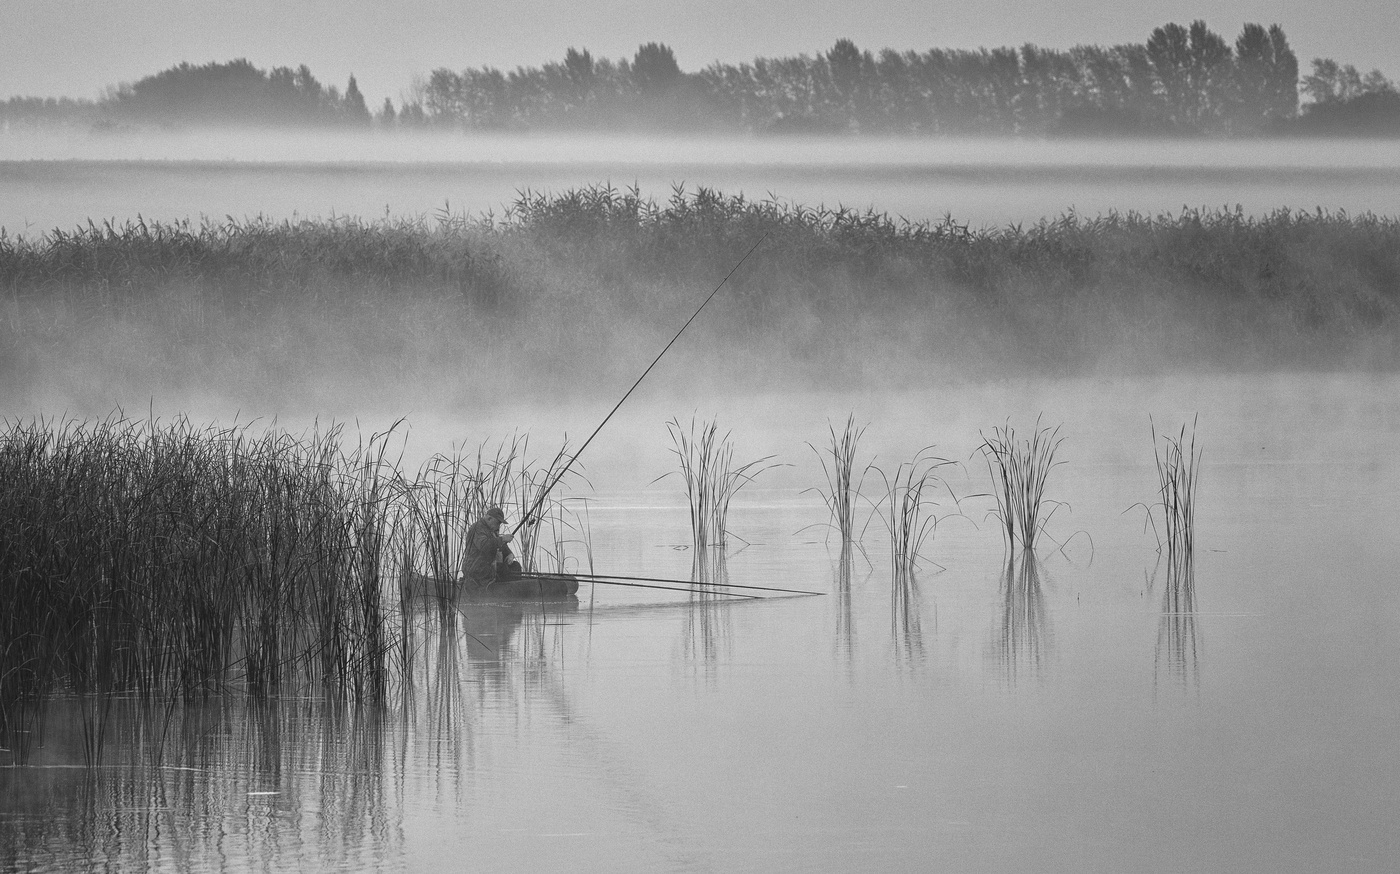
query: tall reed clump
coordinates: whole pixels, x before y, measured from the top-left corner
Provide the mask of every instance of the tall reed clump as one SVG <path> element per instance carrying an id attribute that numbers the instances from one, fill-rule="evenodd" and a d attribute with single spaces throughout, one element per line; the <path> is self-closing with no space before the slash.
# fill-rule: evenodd
<path id="1" fill-rule="evenodd" d="M 919 450 L 911 461 L 900 463 L 890 475 L 872 464 L 871 469 L 878 472 L 886 493 L 876 508 L 889 537 L 889 551 L 892 569 L 897 578 L 910 575 L 915 571 L 922 550 L 935 531 L 939 520 L 933 511 L 937 504 L 933 499 L 937 486 L 948 487 L 939 470 L 955 462 L 932 455 L 932 446 Z"/>
<path id="2" fill-rule="evenodd" d="M 399 506 L 395 534 L 399 564 L 406 583 L 411 578 L 431 587 L 432 593 L 446 599 L 452 595 L 466 558 L 466 542 L 469 526 L 491 506 L 508 504 L 528 447 L 528 436 L 517 435 L 499 442 L 489 453 L 485 442 L 471 452 L 438 453 L 422 463 L 413 481 L 401 481 L 402 502 Z"/>
<path id="3" fill-rule="evenodd" d="M 713 548 L 723 549 L 728 537 L 727 519 L 731 501 L 740 489 L 752 482 L 761 472 L 774 466 L 769 463 L 773 455 L 736 465 L 730 432 L 720 435 L 716 421 L 700 423 L 693 418 L 687 431 L 677 419 L 671 419 L 666 425 L 680 466 L 679 472 L 684 482 L 689 508 L 693 547 L 698 552 Z"/>
<path id="4" fill-rule="evenodd" d="M 811 443 L 807 444 L 819 458 L 827 484 L 826 491 L 817 490 L 829 512 L 829 530 L 834 530 L 840 535 L 843 552 L 858 541 L 855 529 L 856 506 L 860 499 L 865 475 L 871 468 L 867 466 L 858 477 L 855 472 L 856 459 L 859 442 L 868 425 L 856 426 L 853 413 L 847 420 L 839 436 L 829 421 L 830 443 L 821 451 Z"/>
<path id="5" fill-rule="evenodd" d="M 1008 550 L 1013 552 L 1018 545 L 1022 550 L 1033 552 L 1036 541 L 1055 509 L 1042 517 L 1046 483 L 1053 468 L 1063 462 L 1055 460 L 1055 455 L 1064 438 L 1059 435 L 1059 427 L 1042 427 L 1038 418 L 1029 438 L 1019 439 L 1010 424 L 993 428 L 990 438 L 984 434 L 980 448 L 991 476 L 996 507 L 995 514 L 1000 522 Z"/>
<path id="6" fill-rule="evenodd" d="M 1156 433 L 1155 423 L 1150 420 L 1153 442 L 1154 458 L 1159 484 L 1158 502 L 1163 518 L 1163 536 L 1167 552 L 1169 574 L 1183 577 L 1191 565 L 1194 554 L 1194 534 L 1195 502 L 1202 449 L 1196 445 L 1195 434 L 1198 417 L 1193 419 L 1189 431 L 1184 423 L 1176 436 Z"/>
<path id="7" fill-rule="evenodd" d="M 0 619 L 0 734 L 26 731 L 14 719 L 55 691 L 201 696 L 238 686 L 258 694 L 313 689 L 355 700 L 375 699 L 388 681 L 390 647 L 380 583 L 387 541 L 385 524 L 395 487 L 385 468 L 382 434 L 348 453 L 341 450 L 338 426 L 298 438 L 274 432 L 254 437 L 246 428 L 198 429 L 185 420 L 140 423 L 117 417 L 92 424 L 45 421 L 5 423 L 0 438 L 0 598 L 7 606 Z"/>

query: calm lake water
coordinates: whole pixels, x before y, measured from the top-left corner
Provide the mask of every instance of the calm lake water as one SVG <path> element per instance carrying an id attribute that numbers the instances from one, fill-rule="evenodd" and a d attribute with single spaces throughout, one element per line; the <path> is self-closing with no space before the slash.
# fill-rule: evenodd
<path id="1" fill-rule="evenodd" d="M 748 459 L 773 452 L 782 463 L 735 499 L 727 572 L 730 583 L 812 589 L 825 595 L 737 601 L 617 588 L 583 589 L 577 605 L 466 606 L 414 613 L 412 682 L 382 711 L 353 711 L 302 698 L 255 706 L 234 698 L 186 708 L 116 706 L 102 768 L 81 769 L 81 703 L 56 701 L 32 767 L 0 769 L 0 867 L 15 870 L 439 870 L 472 867 L 548 871 L 1393 871 L 1400 860 L 1400 584 L 1400 378 L 1364 376 L 1251 376 L 972 384 L 899 394 L 710 398 Z M 908 601 L 897 598 L 878 521 L 871 524 L 847 583 L 823 534 L 815 444 L 850 412 L 871 423 L 863 447 L 888 469 L 928 443 L 965 465 L 946 469 L 962 511 L 940 491 L 939 525 Z M 662 403 L 653 398 L 601 436 L 588 513 L 595 568 L 637 576 L 686 577 L 691 570 L 686 509 L 675 481 L 649 482 L 667 469 Z M 1047 496 L 1067 504 L 1053 516 L 1039 558 L 1011 569 L 988 510 L 986 471 L 974 455 L 979 432 L 1009 421 L 1024 433 L 1041 413 L 1066 436 Z M 1173 431 L 1196 415 L 1203 452 L 1193 610 L 1174 606 L 1141 506 L 1156 490 L 1148 416 Z M 574 413 L 516 410 L 513 418 L 541 429 Z"/>
<path id="2" fill-rule="evenodd" d="M 102 220 L 250 217 L 429 216 L 441 210 L 470 215 L 502 210 L 521 189 L 560 191 L 598 183 L 640 186 L 644 194 L 665 200 L 674 184 L 703 185 L 756 199 L 878 210 L 911 219 L 938 221 L 946 215 L 973 226 L 1030 223 L 1074 209 L 1083 215 L 1132 210 L 1149 213 L 1240 207 L 1252 215 L 1283 208 L 1392 214 L 1400 200 L 1400 145 L 1394 141 L 1114 142 L 963 140 L 545 138 L 444 136 L 430 137 L 197 136 L 40 138 L 0 134 L 0 228 L 28 236 Z"/>

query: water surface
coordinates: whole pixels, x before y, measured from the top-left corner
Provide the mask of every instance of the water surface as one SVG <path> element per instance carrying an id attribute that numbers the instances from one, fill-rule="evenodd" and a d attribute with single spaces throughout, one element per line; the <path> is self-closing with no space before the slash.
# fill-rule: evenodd
<path id="1" fill-rule="evenodd" d="M 826 595 L 740 602 L 626 589 L 583 590 L 578 604 L 416 609 L 411 682 L 382 709 L 349 710 L 309 698 L 256 706 L 234 697 L 170 710 L 118 706 L 101 768 L 82 769 L 82 702 L 55 702 L 44 744 L 28 768 L 0 768 L 0 860 L 14 870 L 433 870 L 472 864 L 536 870 L 1391 871 L 1400 857 L 1400 748 L 1393 741 L 1400 710 L 1400 593 L 1395 585 L 1400 511 L 1400 384 L 1386 376 L 1237 376 L 1129 383 L 1106 380 L 981 384 L 881 397 L 808 396 L 785 403 L 732 401 L 745 456 L 776 449 L 784 463 L 736 499 L 726 571 L 732 583 L 815 589 Z M 873 422 L 865 446 L 888 466 L 930 441 L 965 466 L 947 470 L 962 511 L 941 494 L 941 522 L 914 586 L 894 587 L 878 521 L 869 528 L 847 579 L 821 529 L 820 470 L 803 439 L 821 444 L 826 423 L 852 410 Z M 611 572 L 670 577 L 690 574 L 686 510 L 674 483 L 647 484 L 666 464 L 664 443 L 594 473 L 589 515 L 594 566 Z M 1038 557 L 1009 563 L 984 498 L 986 474 L 972 454 L 979 430 L 1007 421 L 1027 429 L 1042 411 L 1067 437 L 1047 492 L 1061 503 Z M 1193 599 L 1174 598 L 1138 505 L 1156 489 L 1147 416 L 1174 429 L 1197 413 L 1204 454 Z"/>

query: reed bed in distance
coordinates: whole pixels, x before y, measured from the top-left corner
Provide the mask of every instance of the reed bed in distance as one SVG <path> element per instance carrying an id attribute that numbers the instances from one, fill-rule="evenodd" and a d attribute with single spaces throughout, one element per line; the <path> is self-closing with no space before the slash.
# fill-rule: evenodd
<path id="1" fill-rule="evenodd" d="M 1055 509 L 1042 517 L 1046 483 L 1053 468 L 1064 462 L 1055 460 L 1056 453 L 1065 438 L 1059 434 L 1060 426 L 1043 427 L 1038 416 L 1030 438 L 1019 438 L 1009 423 L 992 429 L 991 437 L 984 435 L 980 449 L 991 477 L 996 508 L 993 512 L 1000 522 L 1008 550 L 1013 552 L 1018 545 L 1022 550 L 1033 552 L 1036 541 Z"/>

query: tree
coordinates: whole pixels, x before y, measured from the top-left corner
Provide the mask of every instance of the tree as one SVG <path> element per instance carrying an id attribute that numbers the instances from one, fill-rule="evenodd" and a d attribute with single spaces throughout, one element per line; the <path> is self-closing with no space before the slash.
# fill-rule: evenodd
<path id="1" fill-rule="evenodd" d="M 379 127 L 386 130 L 394 128 L 396 119 L 396 115 L 392 101 L 389 97 L 386 97 L 380 112 L 376 120 Z"/>
<path id="2" fill-rule="evenodd" d="M 1168 123 L 1174 125 L 1184 124 L 1189 114 L 1189 73 L 1191 62 L 1190 38 L 1187 29 L 1178 24 L 1172 23 L 1152 30 L 1147 43 L 1147 53 L 1160 86 Z"/>
<path id="3" fill-rule="evenodd" d="M 657 93 L 669 90 L 681 81 L 682 75 L 671 48 L 661 43 L 648 43 L 639 47 L 632 64 L 631 74 L 634 84 L 645 93 Z"/>
<path id="4" fill-rule="evenodd" d="M 372 121 L 363 96 L 359 90 L 353 73 L 349 78 L 343 101 L 344 113 L 347 120 L 351 125 L 359 127 L 368 127 Z"/>
<path id="5" fill-rule="evenodd" d="M 1280 25 L 1274 24 L 1269 27 L 1269 36 L 1272 47 L 1273 64 L 1267 76 L 1267 86 L 1270 97 L 1268 116 L 1271 120 L 1283 121 L 1296 117 L 1298 110 L 1298 93 L 1299 67 L 1297 58 L 1292 50 Z"/>

